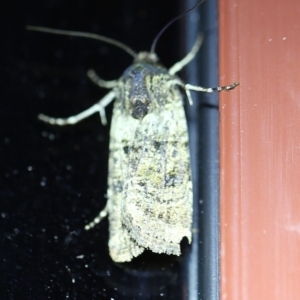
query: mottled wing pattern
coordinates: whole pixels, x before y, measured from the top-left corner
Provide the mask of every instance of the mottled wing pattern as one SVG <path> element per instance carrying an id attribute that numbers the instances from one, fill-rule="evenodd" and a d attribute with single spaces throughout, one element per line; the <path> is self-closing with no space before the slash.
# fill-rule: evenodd
<path id="1" fill-rule="evenodd" d="M 191 243 L 192 205 L 192 186 L 189 157 L 187 125 L 180 92 L 176 88 L 171 103 L 155 109 L 141 120 L 137 120 L 124 113 L 116 103 L 113 116 L 111 132 L 109 172 L 109 183 L 108 198 L 110 225 L 110 239 L 109 244 L 111 257 L 116 261 L 126 261 L 140 254 L 145 248 L 157 253 L 180 254 L 180 241 L 186 236 Z"/>
<path id="2" fill-rule="evenodd" d="M 123 113 L 116 101 L 111 124 L 110 137 L 110 150 L 109 165 L 108 188 L 108 200 L 109 234 L 109 249 L 111 258 L 117 262 L 124 262 L 129 261 L 143 252 L 144 248 L 138 245 L 129 234 L 127 229 L 122 222 L 121 212 L 122 202 L 124 198 L 124 183 L 126 179 L 124 175 L 124 171 L 127 167 L 129 162 L 128 154 L 126 150 L 126 146 L 132 139 L 132 133 L 131 126 L 136 126 L 137 121 L 130 116 Z"/>
<path id="3" fill-rule="evenodd" d="M 157 253 L 180 254 L 180 242 L 185 235 L 191 241 L 192 205 L 192 184 L 191 180 L 187 125 L 180 94 L 178 93 L 178 99 L 174 99 L 172 105 L 162 110 L 158 110 L 147 115 L 136 130 L 132 145 L 129 149 L 129 155 L 128 173 L 133 175 L 127 178 L 124 188 L 124 196 L 121 209 L 122 221 L 138 245 L 148 248 Z"/>

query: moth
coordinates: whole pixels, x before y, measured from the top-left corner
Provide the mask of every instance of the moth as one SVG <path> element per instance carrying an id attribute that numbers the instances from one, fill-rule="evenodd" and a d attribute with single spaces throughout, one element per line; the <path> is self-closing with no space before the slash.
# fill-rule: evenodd
<path id="1" fill-rule="evenodd" d="M 191 90 L 210 93 L 214 91 L 227 91 L 236 87 L 238 82 L 227 86 L 212 88 L 207 88 L 185 84 L 176 74 L 194 58 L 202 43 L 202 38 L 200 34 L 190 52 L 181 60 L 168 69 L 161 65 L 155 52 L 155 48 L 158 37 L 173 22 L 170 22 L 159 34 L 153 43 L 150 51 L 137 53 L 123 43 L 97 34 L 51 29 L 42 27 L 28 26 L 27 29 L 57 34 L 77 36 L 96 39 L 118 46 L 133 56 L 133 64 L 124 71 L 120 78 L 112 81 L 102 80 L 92 69 L 87 72 L 88 77 L 101 88 L 109 89 L 108 93 L 97 103 L 83 112 L 65 119 L 51 117 L 41 114 L 37 117 L 42 121 L 55 125 L 73 125 L 95 113 L 99 113 L 103 125 L 107 124 L 105 112 L 105 107 L 115 99 L 110 131 L 108 187 L 107 194 L 108 198 L 106 206 L 92 222 L 85 226 L 86 231 L 91 229 L 105 217 L 109 217 L 109 253 L 114 262 L 127 262 L 138 256 L 147 248 L 156 253 L 164 253 L 172 255 L 180 255 L 180 242 L 185 236 L 191 244 L 192 238 L 192 207 L 193 201 L 188 132 L 183 103 L 183 91 L 186 95 L 188 100 L 192 106 Z"/>

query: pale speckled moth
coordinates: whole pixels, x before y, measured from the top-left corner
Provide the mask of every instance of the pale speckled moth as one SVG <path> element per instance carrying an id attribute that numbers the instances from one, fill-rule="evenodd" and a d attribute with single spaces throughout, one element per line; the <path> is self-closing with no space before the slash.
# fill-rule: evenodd
<path id="1" fill-rule="evenodd" d="M 154 49 L 159 36 L 176 18 L 169 23 L 160 33 L 154 41 L 150 52 L 143 52 L 137 53 L 124 44 L 106 37 L 89 33 L 59 30 L 40 27 L 28 26 L 27 29 L 57 34 L 70 35 L 96 39 L 118 46 L 134 57 L 134 63 L 127 68 L 119 79 L 111 81 L 105 81 L 99 78 L 93 70 L 89 70 L 87 74 L 90 79 L 99 86 L 110 90 L 99 102 L 77 115 L 65 119 L 54 118 L 41 114 L 37 117 L 44 122 L 56 125 L 73 125 L 99 111 L 102 123 L 106 125 L 105 107 L 115 99 L 110 132 L 110 148 L 107 200 L 106 206 L 92 222 L 84 227 L 88 230 L 93 227 L 108 215 L 109 219 L 109 250 L 111 258 L 116 262 L 126 262 L 139 255 L 146 249 L 159 253 L 180 255 L 180 242 L 185 236 L 191 244 L 192 234 L 192 204 L 193 200 L 187 125 L 183 105 L 183 97 L 180 90 L 185 90 L 189 103 L 193 104 L 189 90 L 205 92 L 228 90 L 235 88 L 238 83 L 222 87 L 208 88 L 186 84 L 175 74 L 179 71 L 194 58 L 202 43 L 202 36 L 198 37 L 191 51 L 181 60 L 168 69 L 159 64 L 157 56 Z"/>

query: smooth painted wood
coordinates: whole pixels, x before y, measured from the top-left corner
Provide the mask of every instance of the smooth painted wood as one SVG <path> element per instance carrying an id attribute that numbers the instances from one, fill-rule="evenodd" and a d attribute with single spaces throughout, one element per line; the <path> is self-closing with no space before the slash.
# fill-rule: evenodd
<path id="1" fill-rule="evenodd" d="M 281 1 L 277 0 L 269 1 L 250 0 L 230 1 L 221 0 L 219 4 L 220 64 L 221 85 L 240 80 L 240 86 L 233 91 L 220 95 L 220 168 L 221 254 L 221 299 L 238 300 L 293 300 L 300 299 L 300 4 L 300 0 Z"/>

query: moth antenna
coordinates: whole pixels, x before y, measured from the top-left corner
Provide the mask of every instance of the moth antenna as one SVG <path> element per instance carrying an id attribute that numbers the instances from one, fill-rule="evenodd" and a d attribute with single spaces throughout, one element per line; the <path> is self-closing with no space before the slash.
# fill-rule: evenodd
<path id="1" fill-rule="evenodd" d="M 53 29 L 44 27 L 36 26 L 26 26 L 26 29 L 29 30 L 43 32 L 54 34 L 64 35 L 81 37 L 94 39 L 102 41 L 120 48 L 135 58 L 136 58 L 137 54 L 137 53 L 128 46 L 118 41 L 98 34 L 82 32 L 65 30 Z"/>
<path id="2" fill-rule="evenodd" d="M 195 5 L 191 8 L 186 11 L 173 19 L 166 24 L 160 31 L 155 38 L 152 44 L 151 48 L 150 53 L 155 53 L 156 43 L 157 45 L 158 40 L 163 33 L 164 33 L 166 29 L 176 21 L 181 18 L 188 14 L 189 12 L 193 10 L 205 1 L 206 0 L 201 0 L 200 2 Z"/>

